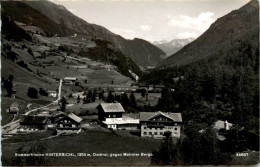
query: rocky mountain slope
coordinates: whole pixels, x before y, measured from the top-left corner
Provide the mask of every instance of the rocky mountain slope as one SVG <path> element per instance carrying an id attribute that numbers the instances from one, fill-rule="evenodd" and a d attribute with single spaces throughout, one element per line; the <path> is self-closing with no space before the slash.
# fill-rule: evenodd
<path id="1" fill-rule="evenodd" d="M 51 35 L 64 36 L 71 36 L 76 34 L 85 38 L 100 38 L 111 42 L 126 55 L 136 62 L 137 64 L 145 69 L 150 66 L 155 66 L 161 61 L 160 56 L 166 54 L 161 50 L 147 41 L 139 39 L 129 40 L 125 39 L 118 35 L 111 32 L 105 28 L 101 26 L 89 23 L 78 17 L 74 15 L 61 5 L 57 5 L 51 2 L 47 1 L 31 1 L 29 2 L 2 2 L 2 8 L 5 14 L 13 18 L 17 21 L 27 24 L 35 25 L 36 26 L 47 32 Z"/>
<path id="2" fill-rule="evenodd" d="M 159 65 L 160 67 L 165 66 L 167 67 L 172 66 L 179 66 L 192 63 L 201 60 L 211 58 L 218 55 L 222 55 L 236 48 L 244 43 L 248 44 L 255 48 L 259 48 L 259 3 L 257 0 L 253 0 L 249 2 L 249 3 L 237 10 L 235 10 L 224 16 L 220 18 L 215 22 L 211 25 L 209 29 L 193 42 L 187 45 L 182 49 L 165 60 Z"/>
<path id="3" fill-rule="evenodd" d="M 172 55 L 181 49 L 186 45 L 193 41 L 195 39 L 193 38 L 188 38 L 186 39 L 174 39 L 170 41 L 162 40 L 164 41 L 157 41 L 153 42 L 153 44 L 162 50 L 166 53 L 166 57 L 164 58 L 166 58 Z"/>

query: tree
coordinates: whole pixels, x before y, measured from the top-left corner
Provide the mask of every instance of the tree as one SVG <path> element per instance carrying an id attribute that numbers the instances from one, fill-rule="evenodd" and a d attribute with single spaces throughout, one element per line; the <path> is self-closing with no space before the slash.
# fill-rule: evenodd
<path id="1" fill-rule="evenodd" d="M 7 93 L 7 97 L 11 97 L 13 92 L 13 82 L 12 84 L 13 79 L 13 75 L 9 75 L 8 79 L 7 80 L 3 80 L 3 84 L 5 89 Z"/>
<path id="2" fill-rule="evenodd" d="M 97 91 L 95 88 L 92 94 L 91 101 L 94 102 L 96 101 Z"/>
<path id="3" fill-rule="evenodd" d="M 66 109 L 66 105 L 68 104 L 67 101 L 64 96 L 63 97 L 60 101 L 61 106 L 60 107 L 61 111 L 63 111 L 63 113 Z"/>
<path id="4" fill-rule="evenodd" d="M 158 152 L 157 151 L 153 152 L 154 157 L 153 155 L 151 162 L 152 160 L 152 164 L 161 165 L 168 165 L 173 164 L 173 161 L 177 159 L 177 149 L 176 145 L 174 146 L 173 142 L 173 138 L 171 137 L 171 133 L 172 132 L 168 131 L 164 133 L 165 138 L 164 139 Z"/>
<path id="5" fill-rule="evenodd" d="M 106 101 L 108 103 L 112 103 L 114 101 L 114 97 L 112 93 L 112 91 L 109 91 Z"/>
<path id="6" fill-rule="evenodd" d="M 90 103 L 92 98 L 93 94 L 91 90 L 89 90 L 86 97 L 87 101 L 87 103 Z"/>
<path id="7" fill-rule="evenodd" d="M 100 100 L 104 100 L 104 90 L 103 90 L 99 92 L 99 98 Z"/>
<path id="8" fill-rule="evenodd" d="M 27 95 L 31 98 L 38 98 L 38 93 L 37 89 L 33 88 L 34 87 L 29 87 L 28 90 Z"/>
<path id="9" fill-rule="evenodd" d="M 40 88 L 39 90 L 39 94 L 44 96 L 48 96 L 48 94 L 44 89 Z"/>
<path id="10" fill-rule="evenodd" d="M 134 93 L 135 92 L 131 91 L 129 99 L 129 106 L 133 107 L 134 109 L 135 107 L 136 109 L 137 105 Z"/>
<path id="11" fill-rule="evenodd" d="M 78 94 L 77 101 L 78 105 L 80 102 L 80 96 Z"/>
<path id="12" fill-rule="evenodd" d="M 162 89 L 161 98 L 162 101 L 160 102 L 164 103 L 164 108 L 163 106 L 162 111 L 168 111 L 168 112 L 172 110 L 173 110 L 174 106 L 174 103 L 173 98 L 169 89 L 165 87 Z"/>
<path id="13" fill-rule="evenodd" d="M 121 96 L 121 102 L 123 107 L 126 108 L 129 106 L 129 101 L 128 97 L 126 93 L 123 93 Z"/>

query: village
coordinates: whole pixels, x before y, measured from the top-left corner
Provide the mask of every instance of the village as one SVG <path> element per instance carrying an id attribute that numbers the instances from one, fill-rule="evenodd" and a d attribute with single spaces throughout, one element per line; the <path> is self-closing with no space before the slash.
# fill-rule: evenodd
<path id="1" fill-rule="evenodd" d="M 19 111 L 23 113 L 19 121 L 13 121 L 2 127 L 3 133 L 2 132 L 3 140 L 8 140 L 8 136 L 19 134 L 24 134 L 41 133 L 45 132 L 49 129 L 55 130 L 57 135 L 65 135 L 82 133 L 94 127 L 102 129 L 117 130 L 121 130 L 128 131 L 140 137 L 149 137 L 157 139 L 162 139 L 167 131 L 171 132 L 173 137 L 180 138 L 181 134 L 182 118 L 181 113 L 169 113 L 159 111 L 155 112 L 143 112 L 127 113 L 121 104 L 117 101 L 105 102 L 103 97 L 95 95 L 94 100 L 95 101 L 91 107 L 94 111 L 90 111 L 93 113 L 86 112 L 89 107 L 85 104 L 83 104 L 83 100 L 85 97 L 84 92 L 80 92 L 71 94 L 67 98 L 66 104 L 63 104 L 61 94 L 62 85 L 70 86 L 71 85 L 79 85 L 78 79 L 73 77 L 66 77 L 60 80 L 60 85 L 57 91 L 51 90 L 47 90 L 49 97 L 57 98 L 53 102 L 45 106 L 30 110 L 25 113 L 19 109 L 19 105 L 16 101 L 15 96 L 16 91 L 13 95 L 13 101 L 8 109 L 9 114 L 19 115 Z M 158 85 L 132 84 L 132 87 L 128 88 L 121 88 L 115 87 L 115 91 L 120 91 L 121 96 L 126 92 L 142 90 L 146 92 L 158 92 L 155 94 L 160 94 L 164 86 Z M 145 93 L 143 96 L 148 100 L 149 93 Z M 66 105 L 66 109 L 62 109 L 62 105 Z"/>
<path id="2" fill-rule="evenodd" d="M 2 141 L 13 137 L 13 136 L 38 134 L 43 134 L 50 130 L 54 132 L 51 134 L 55 137 L 74 134 L 87 133 L 88 130 L 116 131 L 121 135 L 138 137 L 142 138 L 161 139 L 165 138 L 165 133 L 170 133 L 173 138 L 176 141 L 182 137 L 185 136 L 182 131 L 184 129 L 182 115 L 181 113 L 167 112 L 155 111 L 157 112 L 145 111 L 140 112 L 131 110 L 128 112 L 126 111 L 120 102 L 116 101 L 116 97 L 108 101 L 109 96 L 131 96 L 129 92 L 133 93 L 134 97 L 142 96 L 138 99 L 143 99 L 140 104 L 156 105 L 157 102 L 164 87 L 163 85 L 151 85 L 135 83 L 131 84 L 131 87 L 113 87 L 113 95 L 110 87 L 109 92 L 102 88 L 100 93 L 95 93 L 94 97 L 91 97 L 92 100 L 87 101 L 88 95 L 86 92 L 80 92 L 72 93 L 66 96 L 61 97 L 62 86 L 70 86 L 75 85 L 79 86 L 82 81 L 80 81 L 75 77 L 64 77 L 66 78 L 60 79 L 59 86 L 56 90 L 48 90 L 48 96 L 52 98 L 52 102 L 46 105 L 24 112 L 21 109 L 15 98 L 16 91 L 13 91 L 13 101 L 6 112 L 7 112 L 15 117 L 21 115 L 20 119 L 11 122 L 3 126 L 2 127 Z M 219 120 L 214 123 L 214 129 L 217 131 L 224 129 L 228 130 L 234 125 L 223 120 Z M 217 133 L 218 139 L 221 141 L 225 140 L 224 136 Z M 51 136 L 42 135 L 47 139 Z M 198 132 L 202 133 L 206 130 L 203 129 Z M 154 99 L 156 94 L 156 102 L 152 102 Z M 119 132 L 124 130 L 126 133 Z M 174 78 L 176 81 L 180 78 Z M 90 93 L 92 89 L 88 89 Z"/>

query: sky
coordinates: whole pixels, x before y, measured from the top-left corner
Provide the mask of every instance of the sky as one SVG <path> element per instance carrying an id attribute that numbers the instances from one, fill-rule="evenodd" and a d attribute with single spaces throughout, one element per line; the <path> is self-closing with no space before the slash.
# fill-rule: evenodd
<path id="1" fill-rule="evenodd" d="M 127 39 L 140 38 L 147 40 L 151 42 L 165 40 L 169 41 L 174 39 L 196 38 L 199 36 L 209 28 L 209 26 L 219 18 L 234 10 L 238 9 L 250 1 L 248 0 L 52 0 L 54 3 L 62 5 L 74 14 L 90 23 L 100 25 L 106 28 L 112 32 L 118 34 Z"/>

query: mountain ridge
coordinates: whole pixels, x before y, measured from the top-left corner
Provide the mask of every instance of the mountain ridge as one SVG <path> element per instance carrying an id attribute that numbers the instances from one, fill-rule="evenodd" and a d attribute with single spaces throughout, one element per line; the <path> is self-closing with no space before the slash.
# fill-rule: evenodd
<path id="1" fill-rule="evenodd" d="M 61 27 L 60 30 L 60 35 L 72 35 L 76 34 L 81 35 L 86 38 L 101 38 L 110 41 L 126 55 L 136 62 L 140 66 L 145 69 L 149 66 L 155 67 L 161 60 L 160 56 L 166 54 L 162 50 L 145 40 L 140 41 L 135 39 L 133 40 L 125 39 L 119 35 L 115 34 L 104 27 L 94 24 L 91 24 L 75 15 L 68 10 L 64 7 L 60 5 L 55 4 L 49 1 L 38 1 L 36 2 L 32 1 L 28 2 L 19 2 L 26 4 L 35 10 L 41 13 L 47 17 L 54 22 L 57 27 Z M 37 25 L 50 31 L 54 31 L 58 34 L 59 32 L 47 28 L 40 24 Z"/>
<path id="2" fill-rule="evenodd" d="M 158 68 L 165 67 L 186 65 L 194 62 L 212 57 L 227 52 L 233 48 L 241 43 L 248 41 L 250 43 L 255 47 L 257 47 L 256 41 L 250 39 L 254 39 L 254 36 L 259 36 L 259 24 L 255 23 L 259 22 L 259 5 L 257 0 L 253 0 L 248 3 L 239 9 L 235 10 L 224 16 L 218 19 L 199 37 L 196 40 L 185 46 L 180 50 L 159 64 Z"/>

